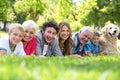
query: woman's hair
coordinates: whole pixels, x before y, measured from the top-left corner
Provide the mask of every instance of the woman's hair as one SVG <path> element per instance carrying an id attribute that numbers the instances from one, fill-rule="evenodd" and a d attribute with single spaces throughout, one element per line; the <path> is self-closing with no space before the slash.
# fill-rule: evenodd
<path id="1" fill-rule="evenodd" d="M 58 26 L 56 22 L 54 21 L 47 21 L 49 22 L 45 22 L 42 26 L 42 30 L 45 31 L 47 29 L 45 28 L 51 27 L 55 29 L 58 34 Z"/>
<path id="2" fill-rule="evenodd" d="M 71 32 L 70 25 L 66 22 L 61 22 L 59 25 L 59 30 L 58 35 L 59 45 L 61 49 L 61 51 L 64 46 L 64 50 L 62 52 L 64 56 L 66 55 L 70 55 L 71 53 L 72 48 L 73 44 L 73 40 L 71 39 L 72 33 Z M 68 27 L 69 31 L 69 35 L 68 39 L 63 43 L 65 44 L 62 44 L 62 40 L 60 36 L 60 34 L 62 30 L 63 26 L 64 26 Z"/>
<path id="3" fill-rule="evenodd" d="M 10 33 L 12 33 L 13 30 L 16 29 L 20 30 L 23 34 L 24 33 L 24 29 L 23 29 L 21 24 L 17 23 L 14 23 L 10 24 L 8 31 Z"/>
<path id="4" fill-rule="evenodd" d="M 27 27 L 27 29 L 31 28 L 29 29 L 34 29 L 36 32 L 38 25 L 32 20 L 28 20 L 24 22 L 23 22 L 22 26 L 25 30 Z"/>

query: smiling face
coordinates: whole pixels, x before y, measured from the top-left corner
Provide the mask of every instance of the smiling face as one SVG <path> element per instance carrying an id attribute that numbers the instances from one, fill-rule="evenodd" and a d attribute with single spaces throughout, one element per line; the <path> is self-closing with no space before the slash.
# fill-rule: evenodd
<path id="1" fill-rule="evenodd" d="M 33 28 L 26 28 L 24 29 L 25 33 L 23 39 L 24 41 L 29 42 L 35 35 L 35 29 Z"/>
<path id="2" fill-rule="evenodd" d="M 113 38 L 116 38 L 117 37 L 119 33 L 119 29 L 116 25 L 112 24 L 108 25 L 106 30 L 108 35 L 109 36 Z"/>
<path id="3" fill-rule="evenodd" d="M 97 44 L 99 41 L 99 36 L 93 36 L 92 39 L 91 39 L 93 44 Z"/>
<path id="4" fill-rule="evenodd" d="M 70 35 L 70 31 L 67 26 L 63 26 L 61 29 L 60 36 L 61 39 L 65 41 L 66 40 L 67 40 Z"/>
<path id="5" fill-rule="evenodd" d="M 11 44 L 16 45 L 17 44 L 22 40 L 23 36 L 23 32 L 18 29 L 13 29 L 12 32 L 8 32 L 10 43 Z"/>
<path id="6" fill-rule="evenodd" d="M 78 34 L 78 38 L 81 44 L 85 44 L 88 40 L 92 38 L 92 34 L 93 35 L 90 31 L 87 30 L 83 32 L 79 32 Z"/>
<path id="7" fill-rule="evenodd" d="M 55 29 L 52 27 L 48 27 L 44 30 L 42 30 L 43 36 L 46 42 L 47 44 L 48 42 L 48 44 L 52 42 L 55 37 L 57 33 Z"/>

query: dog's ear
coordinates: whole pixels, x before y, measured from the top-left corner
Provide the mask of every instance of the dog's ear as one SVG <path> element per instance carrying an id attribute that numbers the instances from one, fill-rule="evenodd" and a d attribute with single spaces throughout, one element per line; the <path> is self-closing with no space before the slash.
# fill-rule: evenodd
<path id="1" fill-rule="evenodd" d="M 103 34 L 106 34 L 107 28 L 105 25 L 101 30 L 102 35 Z"/>

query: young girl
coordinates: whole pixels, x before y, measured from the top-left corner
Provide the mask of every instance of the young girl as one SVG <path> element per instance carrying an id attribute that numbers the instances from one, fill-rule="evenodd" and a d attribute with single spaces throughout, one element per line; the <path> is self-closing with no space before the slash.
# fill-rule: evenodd
<path id="1" fill-rule="evenodd" d="M 32 20 L 27 20 L 29 21 L 25 21 L 22 25 L 23 28 L 25 32 L 24 36 L 22 40 L 23 45 L 24 49 L 24 50 L 26 53 L 26 55 L 35 55 L 36 45 L 36 40 L 35 33 L 37 28 L 37 24 Z"/>
<path id="2" fill-rule="evenodd" d="M 24 31 L 21 25 L 21 24 L 16 23 L 12 23 L 9 27 L 8 34 L 9 35 L 0 39 L 0 55 L 10 55 L 23 56 L 27 54 L 24 52 L 23 46 L 21 41 L 23 37 L 24 33 Z"/>
<path id="3" fill-rule="evenodd" d="M 98 53 L 99 51 L 99 43 L 98 45 L 99 41 L 100 34 L 96 31 L 94 29 L 94 33 L 92 39 L 87 42 L 83 47 L 83 53 L 84 51 L 85 55 L 89 55 Z"/>
<path id="4" fill-rule="evenodd" d="M 61 50 L 64 56 L 69 55 L 71 54 L 72 46 L 73 46 L 73 42 L 71 38 L 71 34 L 72 36 L 70 26 L 69 24 L 65 22 L 61 22 L 59 25 L 59 30 L 58 34 L 59 44 Z"/>

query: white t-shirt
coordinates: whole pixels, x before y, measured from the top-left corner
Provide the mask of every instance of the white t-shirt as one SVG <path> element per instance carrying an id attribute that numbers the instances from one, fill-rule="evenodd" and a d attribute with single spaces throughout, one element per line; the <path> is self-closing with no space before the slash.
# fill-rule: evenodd
<path id="1" fill-rule="evenodd" d="M 0 41 L 0 49 L 2 50 L 6 50 L 7 51 L 7 55 L 11 55 L 11 53 L 12 53 L 10 48 L 9 45 L 9 39 L 7 38 L 1 38 Z M 14 52 L 13 51 L 14 55 L 19 56 L 25 56 L 26 54 L 23 48 L 23 46 L 22 42 L 19 42 L 16 46 Z"/>
<path id="2" fill-rule="evenodd" d="M 43 52 L 43 56 L 45 56 L 47 52 L 48 46 L 49 45 L 44 45 Z"/>

